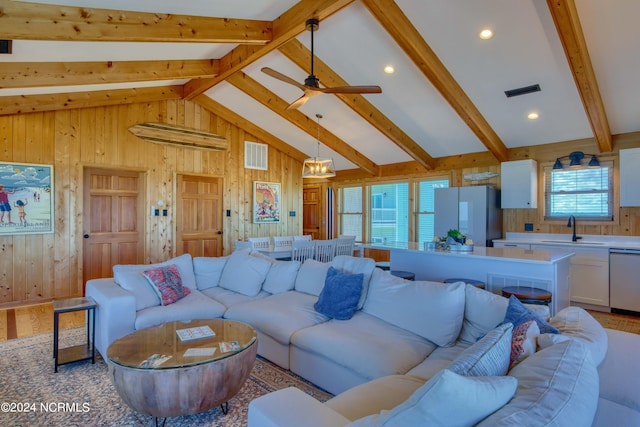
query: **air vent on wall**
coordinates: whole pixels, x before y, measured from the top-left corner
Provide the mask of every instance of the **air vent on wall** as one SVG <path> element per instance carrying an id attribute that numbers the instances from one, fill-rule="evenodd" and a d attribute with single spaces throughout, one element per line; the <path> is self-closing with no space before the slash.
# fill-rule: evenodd
<path id="1" fill-rule="evenodd" d="M 245 169 L 267 170 L 268 160 L 268 145 L 249 141 L 245 141 Z"/>
<path id="2" fill-rule="evenodd" d="M 523 95 L 535 92 L 541 91 L 540 85 L 538 84 L 534 84 L 536 85 L 532 85 L 524 87 L 508 90 L 505 91 L 505 94 L 508 98 L 511 97 Z"/>

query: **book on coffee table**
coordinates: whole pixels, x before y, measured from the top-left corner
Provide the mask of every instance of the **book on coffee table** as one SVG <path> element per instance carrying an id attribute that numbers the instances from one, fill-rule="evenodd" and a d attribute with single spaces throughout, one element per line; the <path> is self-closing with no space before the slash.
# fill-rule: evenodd
<path id="1" fill-rule="evenodd" d="M 213 337 L 217 334 L 213 331 L 210 327 L 205 325 L 205 326 L 194 327 L 190 328 L 180 329 L 176 330 L 177 335 L 181 341 L 189 341 L 197 339 Z"/>

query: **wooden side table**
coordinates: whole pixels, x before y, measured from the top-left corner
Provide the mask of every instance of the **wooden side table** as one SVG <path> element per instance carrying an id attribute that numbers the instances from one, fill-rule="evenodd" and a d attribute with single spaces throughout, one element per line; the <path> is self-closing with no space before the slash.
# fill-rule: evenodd
<path id="1" fill-rule="evenodd" d="M 54 360 L 54 372 L 58 372 L 58 366 L 73 362 L 91 359 L 92 363 L 95 363 L 95 346 L 91 338 L 95 336 L 95 314 L 96 302 L 90 297 L 75 298 L 56 300 L 52 301 L 54 316 L 53 354 Z M 60 349 L 59 346 L 59 314 L 64 313 L 78 311 L 83 311 L 87 311 L 87 323 L 86 327 L 87 337 L 87 343 Z"/>

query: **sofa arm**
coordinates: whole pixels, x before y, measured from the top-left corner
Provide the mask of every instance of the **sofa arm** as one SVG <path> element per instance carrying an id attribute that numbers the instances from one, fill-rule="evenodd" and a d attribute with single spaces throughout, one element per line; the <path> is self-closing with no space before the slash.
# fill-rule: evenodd
<path id="1" fill-rule="evenodd" d="M 603 361 L 598 367 L 598 371 L 600 382 L 600 389 L 599 394 L 601 399 L 605 399 L 627 407 L 640 412 L 640 396 L 637 381 L 640 376 L 640 365 L 637 358 L 640 353 L 640 335 L 608 329 L 605 329 L 608 337 L 608 347 L 606 355 Z"/>
<path id="2" fill-rule="evenodd" d="M 289 387 L 265 395 L 251 401 L 248 408 L 248 427 L 298 427 L 302 425 L 306 427 L 343 427 L 350 423 L 348 419 L 302 391 L 294 387 Z"/>
<path id="3" fill-rule="evenodd" d="M 106 360 L 108 346 L 117 339 L 135 330 L 136 308 L 135 296 L 130 292 L 117 285 L 112 278 L 90 279 L 86 285 L 86 296 L 91 297 L 97 302 L 96 315 L 95 335 L 93 339 L 94 344 L 102 356 Z"/>

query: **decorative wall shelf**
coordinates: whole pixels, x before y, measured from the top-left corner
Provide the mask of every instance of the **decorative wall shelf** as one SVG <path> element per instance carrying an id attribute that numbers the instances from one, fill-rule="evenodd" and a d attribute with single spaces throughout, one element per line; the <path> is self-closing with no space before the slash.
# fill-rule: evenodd
<path id="1" fill-rule="evenodd" d="M 204 131 L 179 126 L 160 123 L 142 123 L 130 127 L 129 131 L 140 138 L 150 142 L 166 145 L 175 145 L 199 149 L 214 150 L 228 150 L 228 142 L 226 138 L 221 136 Z"/>

